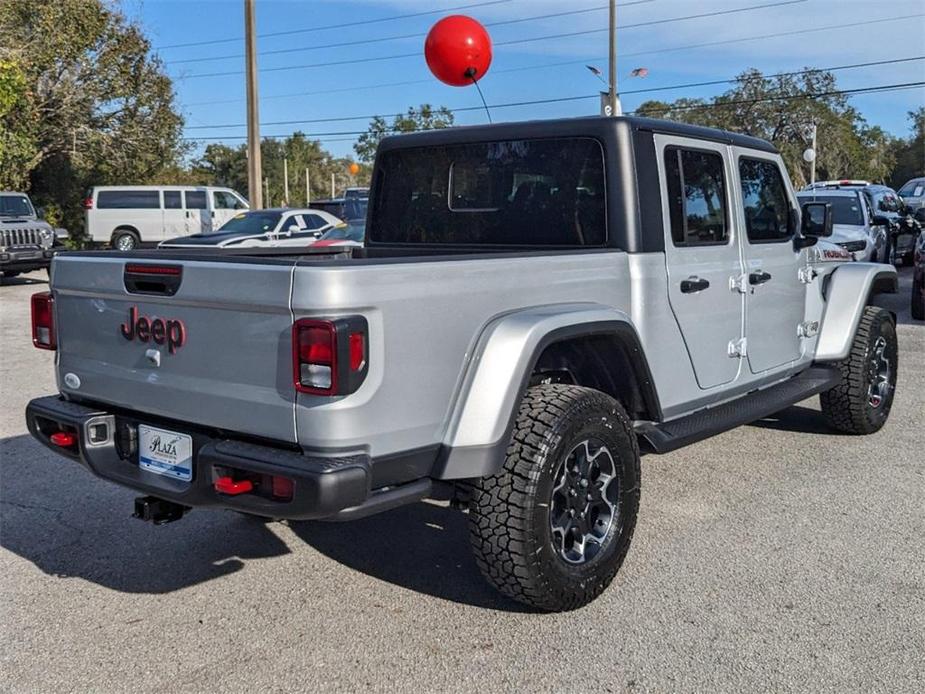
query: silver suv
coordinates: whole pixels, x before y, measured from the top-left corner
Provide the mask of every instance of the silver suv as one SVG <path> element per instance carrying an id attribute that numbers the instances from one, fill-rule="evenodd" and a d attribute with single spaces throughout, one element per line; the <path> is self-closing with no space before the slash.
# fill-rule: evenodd
<path id="1" fill-rule="evenodd" d="M 55 252 L 52 248 L 56 237 L 55 230 L 47 223 L 39 219 L 29 198 L 25 193 L 0 191 L 0 271 L 5 278 L 14 277 L 20 273 L 48 267 Z"/>
<path id="2" fill-rule="evenodd" d="M 814 202 L 828 203 L 832 206 L 833 220 L 833 233 L 830 240 L 853 254 L 854 260 L 868 262 L 888 262 L 888 249 L 886 225 L 877 224 L 877 217 L 860 187 L 835 187 L 829 188 L 815 187 L 809 190 L 804 190 L 796 194 L 801 203 Z"/>

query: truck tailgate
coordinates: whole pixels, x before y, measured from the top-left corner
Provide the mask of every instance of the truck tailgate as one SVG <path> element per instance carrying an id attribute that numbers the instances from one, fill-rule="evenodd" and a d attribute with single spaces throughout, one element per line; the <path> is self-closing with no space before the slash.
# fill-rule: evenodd
<path id="1" fill-rule="evenodd" d="M 58 342 L 57 376 L 60 390 L 86 400 L 206 426 L 290 442 L 295 441 L 292 373 L 290 292 L 293 261 L 285 259 L 243 261 L 214 259 L 189 261 L 138 259 L 100 253 L 67 255 L 56 260 L 52 278 Z M 135 293 L 140 285 L 126 284 L 126 264 L 180 268 L 179 285 L 174 293 Z M 151 282 L 141 284 L 141 290 L 154 291 L 167 280 L 151 274 Z M 176 274 L 166 279 L 177 282 Z"/>

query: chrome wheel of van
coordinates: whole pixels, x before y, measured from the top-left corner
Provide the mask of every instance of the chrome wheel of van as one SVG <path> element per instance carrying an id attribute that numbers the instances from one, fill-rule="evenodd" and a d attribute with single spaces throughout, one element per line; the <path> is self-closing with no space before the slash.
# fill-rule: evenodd
<path id="1" fill-rule="evenodd" d="M 609 532 L 615 516 L 618 496 L 615 463 L 609 449 L 599 441 L 588 439 L 575 446 L 562 462 L 555 476 L 555 482 L 550 503 L 550 524 L 554 549 L 561 558 L 570 563 L 581 564 L 591 560 L 596 556 L 609 538 Z"/>
<path id="2" fill-rule="evenodd" d="M 113 246 L 120 251 L 130 251 L 135 249 L 139 243 L 137 239 L 132 233 L 121 233 L 114 238 Z"/>

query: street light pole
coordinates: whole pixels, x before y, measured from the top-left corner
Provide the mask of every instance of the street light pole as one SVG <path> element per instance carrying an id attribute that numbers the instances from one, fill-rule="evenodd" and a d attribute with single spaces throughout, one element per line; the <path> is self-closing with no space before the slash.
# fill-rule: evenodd
<path id="1" fill-rule="evenodd" d="M 263 209 L 262 172 L 259 120 L 257 74 L 255 15 L 254 0 L 244 0 L 245 20 L 246 68 L 247 112 L 248 191 L 249 201 L 252 209 Z"/>
<path id="2" fill-rule="evenodd" d="M 617 60 L 616 43 L 617 39 L 616 34 L 616 0 L 610 0 L 609 7 L 609 82 L 608 101 L 611 116 L 618 116 L 622 115 L 622 111 L 617 90 Z"/>

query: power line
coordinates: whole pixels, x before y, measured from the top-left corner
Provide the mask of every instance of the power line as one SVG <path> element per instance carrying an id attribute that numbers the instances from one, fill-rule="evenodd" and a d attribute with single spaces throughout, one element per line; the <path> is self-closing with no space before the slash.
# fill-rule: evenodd
<path id="1" fill-rule="evenodd" d="M 676 17 L 631 24 L 621 25 L 620 30 L 644 27 L 656 24 L 661 24 L 726 15 L 802 3 L 808 0 L 780 0 L 776 2 L 742 8 L 703 13 L 680 17 Z M 365 63 L 408 58 L 420 56 L 420 50 L 416 52 L 372 57 L 368 57 L 309 64 L 282 66 L 262 69 L 260 72 L 264 73 Z M 541 41 L 558 38 L 579 36 L 608 31 L 607 27 L 563 34 L 549 35 L 494 43 L 495 47 Z M 202 73 L 184 76 L 184 79 L 190 79 L 239 75 L 242 71 L 224 71 L 226 72 Z"/>
<path id="2" fill-rule="evenodd" d="M 308 51 L 378 43 L 400 40 L 424 38 L 428 33 L 416 33 L 365 39 L 360 39 L 353 41 L 314 45 L 303 47 L 261 51 L 261 56 L 292 53 L 303 53 Z M 562 17 L 589 13 L 609 9 L 609 4 L 587 8 L 499 21 L 484 23 L 487 28 Z M 238 54 L 168 61 L 172 65 L 204 62 L 244 58 L 244 54 Z M 654 2 L 656 0 L 636 0 L 632 2 L 623 3 L 620 7 L 626 7 Z M 802 2 L 806 0 L 793 0 Z"/>
<path id="3" fill-rule="evenodd" d="M 751 104 L 802 99 L 812 99 L 843 95 L 850 96 L 865 93 L 875 93 L 925 87 L 925 81 L 913 82 L 819 92 L 810 94 L 796 94 L 765 97 L 754 99 L 733 100 L 725 102 L 677 107 L 668 107 L 662 110 L 693 110 L 711 108 L 720 108 L 734 105 Z M 499 108 L 541 104 L 558 103 L 595 98 L 599 98 L 598 94 L 557 97 L 547 99 L 490 105 L 489 108 Z M 367 131 L 335 131 L 319 133 L 304 133 L 308 139 L 321 139 L 326 136 L 362 135 Z M 182 138 L 189 141 L 244 140 L 245 136 L 221 136 L 218 137 Z M 266 135 L 266 138 L 290 137 L 293 133 L 288 134 Z M 626 115 L 636 114 L 634 110 Z"/>
<path id="4" fill-rule="evenodd" d="M 925 55 L 819 68 L 814 68 L 764 75 L 768 79 L 822 72 L 826 72 L 894 64 L 925 60 Z M 735 83 L 739 77 L 722 79 L 621 91 L 621 95 L 649 93 L 661 91 Z M 264 122 L 266 126 L 285 125 L 295 125 L 358 120 L 369 120 L 383 114 L 373 114 L 369 115 L 343 116 L 336 117 Z M 219 129 L 245 127 L 245 123 L 223 124 L 189 126 L 186 130 Z M 489 108 L 499 108 L 548 103 L 548 99 L 516 102 L 505 104 L 495 104 Z M 482 110 L 482 106 L 447 109 L 453 113 Z M 575 100 L 598 97 L 597 94 L 565 98 Z"/>
<path id="5" fill-rule="evenodd" d="M 924 17 L 924 13 L 891 17 L 841 24 L 731 39 L 695 44 L 622 53 L 620 57 L 632 57 L 724 45 L 743 42 L 785 37 L 836 30 Z M 263 99 L 273 99 L 357 91 L 429 83 L 432 79 L 417 80 L 378 84 L 274 95 L 263 97 Z M 492 75 L 584 64 L 603 59 L 598 57 L 586 57 L 586 58 L 559 62 L 493 70 Z M 236 99 L 189 103 L 188 106 L 241 102 L 243 98 Z"/>
<path id="6" fill-rule="evenodd" d="M 258 34 L 258 39 L 344 28 L 399 20 L 431 15 L 447 12 L 509 3 L 513 0 L 491 0 L 487 1 L 400 15 L 321 26 Z M 154 50 L 162 50 L 186 47 L 194 47 L 243 41 L 244 36 L 226 38 L 167 45 L 155 47 Z"/>

